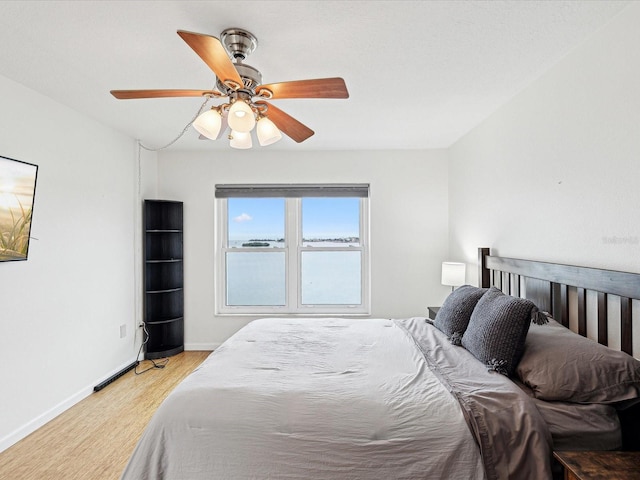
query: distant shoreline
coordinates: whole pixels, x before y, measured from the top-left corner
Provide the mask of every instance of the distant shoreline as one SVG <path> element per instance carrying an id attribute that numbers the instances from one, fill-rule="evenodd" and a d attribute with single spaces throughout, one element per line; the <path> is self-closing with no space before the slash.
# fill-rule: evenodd
<path id="1" fill-rule="evenodd" d="M 259 241 L 251 240 L 251 241 L 243 243 L 242 244 L 243 247 L 267 247 L 271 244 L 267 241 Z"/>
<path id="2" fill-rule="evenodd" d="M 321 242 L 344 243 L 359 243 L 360 240 L 359 237 L 341 237 L 337 238 L 303 238 L 303 242 L 315 242 L 313 243 Z M 262 243 L 284 243 L 284 238 L 279 239 L 250 239 L 242 244 L 245 246 L 255 246 L 247 244 Z M 259 245 L 262 246 L 268 246 L 266 245 Z"/>

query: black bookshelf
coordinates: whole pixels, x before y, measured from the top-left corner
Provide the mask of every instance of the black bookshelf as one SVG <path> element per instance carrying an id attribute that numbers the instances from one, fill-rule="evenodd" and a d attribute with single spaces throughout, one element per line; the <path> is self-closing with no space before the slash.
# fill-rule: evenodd
<path id="1" fill-rule="evenodd" d="M 183 252 L 183 202 L 160 200 L 144 200 L 144 321 L 148 336 L 145 348 L 145 359 L 156 359 L 174 355 L 184 350 L 184 297 Z"/>

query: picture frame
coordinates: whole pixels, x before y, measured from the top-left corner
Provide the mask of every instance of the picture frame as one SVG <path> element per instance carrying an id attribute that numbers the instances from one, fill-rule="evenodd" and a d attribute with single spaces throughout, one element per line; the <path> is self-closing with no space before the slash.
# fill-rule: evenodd
<path id="1" fill-rule="evenodd" d="M 26 260 L 28 259 L 29 247 L 38 170 L 37 165 L 6 157 L 0 155 L 0 262 Z"/>

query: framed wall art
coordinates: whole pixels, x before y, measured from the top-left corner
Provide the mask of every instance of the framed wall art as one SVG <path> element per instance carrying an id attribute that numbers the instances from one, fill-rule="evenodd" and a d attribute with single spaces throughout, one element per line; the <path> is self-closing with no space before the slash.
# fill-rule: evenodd
<path id="1" fill-rule="evenodd" d="M 36 165 L 0 156 L 0 262 L 7 261 L 26 260 L 28 256 L 30 236 L 36 185 L 38 166 Z"/>

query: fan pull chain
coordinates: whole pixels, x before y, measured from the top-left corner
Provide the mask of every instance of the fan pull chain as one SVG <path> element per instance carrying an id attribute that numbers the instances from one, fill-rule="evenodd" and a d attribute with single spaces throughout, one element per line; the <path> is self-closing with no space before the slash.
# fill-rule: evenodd
<path id="1" fill-rule="evenodd" d="M 183 137 L 186 132 L 196 119 L 204 110 L 211 97 L 210 95 L 207 95 L 205 100 L 197 112 L 194 116 L 177 137 L 165 145 L 157 148 L 148 147 L 143 144 L 139 141 L 138 143 L 140 147 L 148 151 L 159 151 L 165 149 L 169 147 Z"/>

